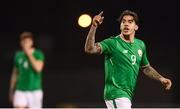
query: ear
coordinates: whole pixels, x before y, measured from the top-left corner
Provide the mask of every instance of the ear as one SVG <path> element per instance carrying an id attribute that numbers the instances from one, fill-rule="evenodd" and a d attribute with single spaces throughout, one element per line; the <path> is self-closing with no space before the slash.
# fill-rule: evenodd
<path id="1" fill-rule="evenodd" d="M 139 27 L 137 26 L 139 25 L 135 25 L 135 30 L 137 31 Z"/>

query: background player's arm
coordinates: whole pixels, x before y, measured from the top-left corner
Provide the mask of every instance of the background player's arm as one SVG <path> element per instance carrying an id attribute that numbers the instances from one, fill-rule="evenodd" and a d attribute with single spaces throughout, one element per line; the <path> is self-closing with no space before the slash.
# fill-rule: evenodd
<path id="1" fill-rule="evenodd" d="M 95 36 L 96 30 L 99 24 L 100 25 L 103 21 L 104 17 L 102 17 L 103 12 L 100 13 L 93 18 L 93 22 L 88 34 L 87 37 L 85 45 L 85 52 L 91 54 L 100 54 L 101 52 L 101 47 L 97 44 L 99 43 L 95 43 Z"/>
<path id="2" fill-rule="evenodd" d="M 168 90 L 170 89 L 172 84 L 171 80 L 164 77 L 157 72 L 152 66 L 148 65 L 144 66 L 142 68 L 143 73 L 149 77 L 153 79 L 157 80 L 161 82 L 164 87 L 165 85 L 165 89 Z"/>
<path id="3" fill-rule="evenodd" d="M 13 97 L 14 92 L 16 85 L 17 78 L 18 74 L 18 71 L 16 67 L 14 67 L 12 73 L 10 81 L 9 95 L 9 99 L 11 103 L 13 99 Z"/>

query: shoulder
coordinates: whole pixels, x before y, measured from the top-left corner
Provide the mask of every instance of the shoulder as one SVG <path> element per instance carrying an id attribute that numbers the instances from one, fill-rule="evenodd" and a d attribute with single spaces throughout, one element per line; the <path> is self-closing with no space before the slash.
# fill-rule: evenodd
<path id="1" fill-rule="evenodd" d="M 43 51 L 39 49 L 35 49 L 35 53 L 39 54 L 43 54 Z"/>
<path id="2" fill-rule="evenodd" d="M 21 50 L 15 52 L 15 56 L 21 56 L 25 53 Z"/>
<path id="3" fill-rule="evenodd" d="M 37 59 L 44 60 L 45 56 L 43 52 L 41 52 L 43 51 L 39 49 L 35 49 L 34 55 Z"/>
<path id="4" fill-rule="evenodd" d="M 143 40 L 135 38 L 135 42 L 139 44 L 140 45 L 145 46 L 145 42 Z"/>
<path id="5" fill-rule="evenodd" d="M 140 39 L 135 39 L 137 45 L 141 47 L 140 48 L 143 50 L 146 50 L 146 45 L 144 41 Z"/>
<path id="6" fill-rule="evenodd" d="M 140 39 L 135 38 L 135 41 L 139 43 L 144 43 L 144 41 Z"/>
<path id="7" fill-rule="evenodd" d="M 111 41 L 116 39 L 116 36 L 111 36 L 105 39 L 106 40 L 111 40 Z"/>
<path id="8" fill-rule="evenodd" d="M 117 40 L 117 36 L 111 36 L 107 38 L 102 41 L 113 42 Z"/>
<path id="9" fill-rule="evenodd" d="M 99 42 L 100 45 L 105 47 L 109 47 L 113 46 L 116 42 L 117 41 L 115 36 L 111 36 Z M 101 48 L 102 48 L 102 47 L 101 46 Z"/>
<path id="10" fill-rule="evenodd" d="M 25 56 L 24 52 L 21 50 L 17 51 L 16 50 L 14 57 L 15 60 L 17 60 Z"/>

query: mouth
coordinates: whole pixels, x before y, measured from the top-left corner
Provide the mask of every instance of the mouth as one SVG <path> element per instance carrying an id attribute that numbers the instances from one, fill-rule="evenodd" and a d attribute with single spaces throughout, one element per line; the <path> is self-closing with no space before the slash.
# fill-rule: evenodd
<path id="1" fill-rule="evenodd" d="M 124 32 L 128 32 L 130 29 L 126 27 L 122 30 L 124 30 Z"/>

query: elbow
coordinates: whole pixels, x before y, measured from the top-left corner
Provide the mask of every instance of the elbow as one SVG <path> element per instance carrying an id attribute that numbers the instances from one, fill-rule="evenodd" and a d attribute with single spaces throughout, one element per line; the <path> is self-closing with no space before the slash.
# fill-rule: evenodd
<path id="1" fill-rule="evenodd" d="M 90 51 L 90 47 L 88 47 L 85 45 L 84 50 L 86 54 L 87 52 L 87 55 Z"/>
<path id="2" fill-rule="evenodd" d="M 143 74 L 147 76 L 149 75 L 149 73 L 144 71 L 143 70 Z"/>
<path id="3" fill-rule="evenodd" d="M 145 68 L 143 68 L 142 71 L 145 75 L 148 75 L 149 72 L 147 67 Z"/>
<path id="4" fill-rule="evenodd" d="M 142 66 L 142 69 L 141 69 L 143 73 L 147 75 L 149 72 L 151 68 L 151 66 L 149 64 L 145 66 Z"/>
<path id="5" fill-rule="evenodd" d="M 39 68 L 39 70 L 37 67 L 36 71 L 37 73 L 41 73 L 42 71 L 43 70 Z"/>
<path id="6" fill-rule="evenodd" d="M 86 48 L 84 49 L 85 53 L 89 54 L 90 52 L 90 50 Z"/>
<path id="7" fill-rule="evenodd" d="M 35 70 L 37 73 L 41 73 L 43 69 L 43 64 L 38 66 L 35 68 Z"/>
<path id="8" fill-rule="evenodd" d="M 41 70 L 37 70 L 37 73 L 41 73 L 43 71 Z"/>
<path id="9" fill-rule="evenodd" d="M 85 47 L 84 52 L 85 50 L 85 53 L 89 54 L 93 54 L 92 49 L 93 51 L 93 49 L 89 47 L 90 48 Z"/>

